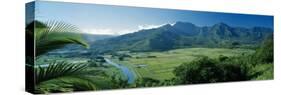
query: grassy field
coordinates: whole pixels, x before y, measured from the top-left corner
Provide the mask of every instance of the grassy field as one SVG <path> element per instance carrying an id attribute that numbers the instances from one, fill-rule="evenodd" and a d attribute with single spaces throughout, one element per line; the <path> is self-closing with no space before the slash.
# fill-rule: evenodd
<path id="1" fill-rule="evenodd" d="M 185 62 L 189 62 L 200 56 L 207 56 L 211 58 L 217 58 L 221 55 L 228 56 L 236 56 L 244 54 L 249 54 L 254 53 L 254 50 L 246 49 L 233 49 L 213 48 L 188 48 L 184 49 L 178 49 L 162 52 L 149 52 L 133 53 L 129 53 L 129 55 L 133 57 L 130 58 L 128 57 L 123 60 L 113 59 L 115 61 L 124 65 L 125 65 L 136 72 L 136 76 L 139 78 L 146 77 L 155 79 L 159 80 L 163 80 L 170 79 L 174 77 L 173 72 L 174 68 Z"/>

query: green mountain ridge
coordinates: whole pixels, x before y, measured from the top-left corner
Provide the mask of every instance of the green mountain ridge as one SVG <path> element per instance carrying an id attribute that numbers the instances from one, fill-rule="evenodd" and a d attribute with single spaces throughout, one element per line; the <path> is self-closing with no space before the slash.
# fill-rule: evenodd
<path id="1" fill-rule="evenodd" d="M 116 51 L 124 50 L 137 51 L 162 51 L 174 49 L 178 48 L 193 47 L 223 47 L 231 45 L 231 43 L 248 44 L 260 44 L 268 35 L 272 35 L 274 31 L 270 28 L 260 27 L 247 28 L 241 27 L 232 27 L 224 23 L 219 23 L 212 26 L 199 27 L 191 23 L 185 22 L 178 22 L 173 25 L 167 24 L 160 27 L 151 29 L 141 30 L 137 32 L 123 35 L 107 39 L 101 40 L 91 43 L 91 49 L 101 52 Z"/>

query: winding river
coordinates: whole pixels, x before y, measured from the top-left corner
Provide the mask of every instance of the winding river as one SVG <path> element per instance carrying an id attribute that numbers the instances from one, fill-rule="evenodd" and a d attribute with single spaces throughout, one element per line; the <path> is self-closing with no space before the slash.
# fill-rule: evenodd
<path id="1" fill-rule="evenodd" d="M 123 65 L 119 64 L 116 63 L 106 58 L 104 58 L 106 62 L 107 63 L 116 67 L 122 71 L 122 72 L 127 78 L 129 84 L 133 83 L 135 81 L 135 77 L 132 71 L 127 67 Z"/>

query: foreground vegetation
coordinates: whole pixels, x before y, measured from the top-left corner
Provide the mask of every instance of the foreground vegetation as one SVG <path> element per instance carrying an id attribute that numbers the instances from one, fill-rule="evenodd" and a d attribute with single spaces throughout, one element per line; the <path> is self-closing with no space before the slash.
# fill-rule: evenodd
<path id="1" fill-rule="evenodd" d="M 33 61 L 27 61 L 26 67 L 27 75 L 27 90 L 36 93 L 62 92 L 76 91 L 87 90 L 93 90 L 100 89 L 98 88 L 106 85 L 98 85 L 102 83 L 106 83 L 106 79 L 99 78 L 93 74 L 89 72 L 93 72 L 93 70 L 88 70 L 88 64 L 72 64 L 63 60 L 61 61 L 56 60 L 52 61 L 45 61 L 46 66 L 42 66 L 38 64 L 39 62 L 36 60 L 34 64 Z M 37 59 L 41 58 L 42 56 L 50 51 L 60 48 L 68 44 L 76 44 L 81 45 L 87 48 L 89 46 L 78 33 L 79 29 L 71 25 L 66 23 L 53 21 L 44 23 L 37 21 L 33 21 L 33 22 L 26 26 L 27 41 L 31 41 L 35 40 L 36 48 L 36 52 L 35 56 L 32 54 L 27 53 L 27 60 L 33 59 L 34 56 Z M 95 80 L 105 80 L 98 82 Z M 32 44 L 30 46 L 34 47 Z"/>

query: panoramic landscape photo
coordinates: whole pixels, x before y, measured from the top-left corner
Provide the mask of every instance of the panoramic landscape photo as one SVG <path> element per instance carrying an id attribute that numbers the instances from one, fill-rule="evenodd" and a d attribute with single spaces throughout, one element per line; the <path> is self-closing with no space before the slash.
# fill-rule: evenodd
<path id="1" fill-rule="evenodd" d="M 37 1 L 27 4 L 27 14 L 36 13 L 32 16 L 27 16 L 26 25 L 27 48 L 35 50 L 35 53 L 27 53 L 26 57 L 27 61 L 26 66 L 27 75 L 34 79 L 27 79 L 27 83 L 34 86 L 26 88 L 33 93 L 48 93 L 103 90 L 130 88 L 153 87 L 196 84 L 259 80 L 272 80 L 274 76 L 274 55 L 273 36 L 274 32 L 273 21 L 273 16 L 261 15 L 239 14 L 207 12 L 183 10 L 149 8 L 118 6 L 90 4 L 70 3 L 41 1 Z"/>

